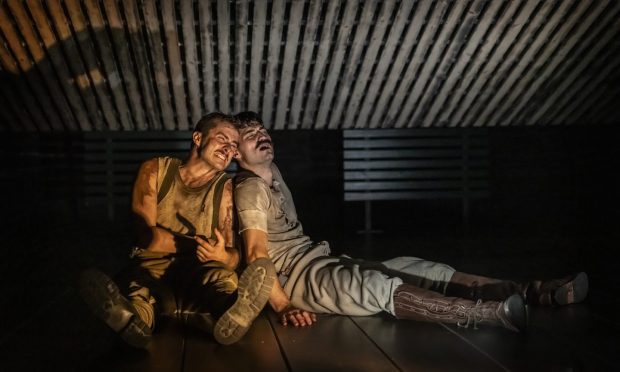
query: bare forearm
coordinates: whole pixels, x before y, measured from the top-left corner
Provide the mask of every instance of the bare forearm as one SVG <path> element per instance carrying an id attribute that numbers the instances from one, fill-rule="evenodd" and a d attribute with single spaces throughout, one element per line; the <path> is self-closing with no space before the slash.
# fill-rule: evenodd
<path id="1" fill-rule="evenodd" d="M 226 247 L 226 251 L 229 255 L 229 259 L 225 262 L 224 262 L 228 267 L 232 269 L 236 269 L 239 264 L 240 258 L 239 252 L 236 248 L 230 247 Z"/>
<path id="2" fill-rule="evenodd" d="M 281 324 L 285 326 L 290 322 L 295 326 L 301 326 L 312 325 L 316 320 L 316 315 L 308 311 L 297 308 L 291 305 L 290 299 L 286 294 L 277 280 L 273 285 L 269 300 L 270 305 L 274 311 L 278 314 Z M 246 229 L 242 234 L 245 242 L 248 264 L 261 257 L 269 257 L 267 248 L 268 242 L 268 237 L 266 232 L 256 229 Z"/>
<path id="3" fill-rule="evenodd" d="M 272 289 L 269 301 L 270 305 L 274 311 L 279 312 L 283 311 L 286 307 L 290 305 L 290 300 L 279 283 L 276 281 Z"/>
<path id="4" fill-rule="evenodd" d="M 264 257 L 269 258 L 267 247 L 268 239 L 267 233 L 263 231 L 255 229 L 249 229 L 242 232 L 246 247 L 246 258 L 248 265 L 257 259 Z M 279 312 L 286 308 L 291 303 L 288 297 L 284 292 L 280 284 L 276 280 L 271 292 L 269 301 L 272 308 L 277 312 Z"/>
<path id="5" fill-rule="evenodd" d="M 296 327 L 301 326 L 309 326 L 313 324 L 318 320 L 315 314 L 309 311 L 298 308 L 291 304 L 289 297 L 284 292 L 280 284 L 276 282 L 273 287 L 270 298 L 270 304 L 274 311 L 278 314 L 281 324 L 285 326 L 291 324 Z"/>
<path id="6" fill-rule="evenodd" d="M 268 237 L 266 232 L 259 230 L 253 229 L 249 229 L 242 232 L 242 235 L 245 243 L 246 251 L 246 260 L 248 264 L 252 263 L 254 261 L 259 258 L 270 258 L 268 252 L 267 246 L 268 242 Z"/>

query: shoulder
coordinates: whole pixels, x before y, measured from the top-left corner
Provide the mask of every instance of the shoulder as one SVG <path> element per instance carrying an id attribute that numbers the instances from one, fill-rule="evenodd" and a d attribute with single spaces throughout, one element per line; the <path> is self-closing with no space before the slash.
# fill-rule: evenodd
<path id="1" fill-rule="evenodd" d="M 241 178 L 235 178 L 235 183 L 233 196 L 238 210 L 255 209 L 261 210 L 268 209 L 271 204 L 271 192 L 268 184 L 263 179 L 256 175 L 253 176 L 241 174 Z"/>
<path id="2" fill-rule="evenodd" d="M 141 164 L 140 169 L 142 171 L 146 171 L 149 173 L 157 173 L 159 169 L 165 170 L 172 164 L 180 165 L 182 162 L 180 159 L 172 157 L 164 156 L 166 157 L 156 157 L 146 160 Z"/>
<path id="3" fill-rule="evenodd" d="M 163 170 L 167 169 L 172 165 L 180 166 L 182 164 L 182 160 L 174 157 L 166 156 L 162 156 L 164 157 L 158 157 L 147 160 L 147 162 L 152 161 L 158 164 L 159 168 Z"/>
<path id="4" fill-rule="evenodd" d="M 146 171 L 149 173 L 155 172 L 156 173 L 160 166 L 160 162 L 159 159 L 161 158 L 152 158 L 143 162 L 140 167 L 141 171 Z"/>
<path id="5" fill-rule="evenodd" d="M 239 189 L 248 188 L 254 188 L 258 187 L 259 188 L 264 187 L 269 188 L 268 184 L 259 176 L 253 172 L 245 169 L 241 169 L 234 178 L 234 182 L 235 190 Z"/>
<path id="6" fill-rule="evenodd" d="M 153 158 L 145 161 L 141 164 L 137 175 L 135 179 L 134 188 L 134 193 L 133 197 L 137 200 L 141 198 L 139 195 L 152 195 L 155 193 L 157 186 L 157 179 L 159 168 L 159 163 L 157 158 Z"/>
<path id="7" fill-rule="evenodd" d="M 269 186 L 263 179 L 256 175 L 252 173 L 252 175 L 238 175 L 235 177 L 234 186 L 235 193 L 255 193 L 263 191 L 269 191 Z"/>
<path id="8" fill-rule="evenodd" d="M 261 178 L 253 172 L 242 168 L 240 168 L 238 172 L 236 174 L 234 178 L 234 184 L 237 185 L 242 183 L 246 181 L 247 180 L 255 178 Z"/>
<path id="9" fill-rule="evenodd" d="M 227 183 L 232 182 L 232 178 L 231 174 L 230 174 L 225 171 L 219 171 L 221 172 L 217 173 L 215 177 L 216 177 L 218 182 L 223 182 Z"/>
<path id="10" fill-rule="evenodd" d="M 153 158 L 145 161 L 141 163 L 137 176 L 137 183 L 145 182 L 149 182 L 157 178 L 158 173 L 161 166 L 159 163 L 158 158 Z"/>

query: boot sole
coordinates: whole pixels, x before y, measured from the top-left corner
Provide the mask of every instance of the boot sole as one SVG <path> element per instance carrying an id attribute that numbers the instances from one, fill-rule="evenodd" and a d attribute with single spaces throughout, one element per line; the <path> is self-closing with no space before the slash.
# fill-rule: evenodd
<path id="1" fill-rule="evenodd" d="M 271 260 L 264 258 L 259 258 L 247 267 L 239 279 L 237 301 L 217 320 L 214 330 L 214 336 L 217 342 L 224 345 L 229 345 L 238 341 L 243 337 L 268 301 L 276 277 L 275 268 Z"/>
<path id="2" fill-rule="evenodd" d="M 554 296 L 555 302 L 559 305 L 565 305 L 574 303 L 578 303 L 584 300 L 587 295 L 588 291 L 589 284 L 587 274 L 584 272 L 580 272 L 570 281 L 563 285 L 555 291 Z"/>
<path id="3" fill-rule="evenodd" d="M 118 333 L 123 340 L 130 345 L 137 348 L 145 348 L 148 344 L 150 340 L 151 332 L 150 328 L 137 316 L 130 311 L 132 305 L 122 296 L 116 284 L 108 276 L 101 272 L 93 269 L 90 269 L 83 272 L 80 279 L 80 294 L 93 313 L 113 330 Z"/>

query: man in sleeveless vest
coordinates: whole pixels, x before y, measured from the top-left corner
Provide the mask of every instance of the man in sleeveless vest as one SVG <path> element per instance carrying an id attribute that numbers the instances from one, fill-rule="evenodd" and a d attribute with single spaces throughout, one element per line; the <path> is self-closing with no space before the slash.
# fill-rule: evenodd
<path id="1" fill-rule="evenodd" d="M 95 314 L 103 320 L 130 345 L 141 348 L 148 346 L 158 315 L 169 308 L 188 323 L 212 332 L 219 343 L 228 344 L 235 342 L 243 336 L 268 299 L 275 277 L 274 265 L 267 260 L 255 261 L 245 269 L 239 279 L 235 271 L 240 260 L 239 251 L 234 247 L 232 181 L 225 171 L 237 150 L 239 136 L 232 116 L 212 112 L 200 119 L 192 135 L 192 143 L 189 156 L 184 162 L 176 158 L 162 157 L 147 160 L 141 165 L 132 191 L 132 210 L 137 218 L 137 240 L 129 267 L 119 276 L 120 290 L 114 281 L 98 270 L 90 269 L 82 274 L 80 285 L 82 296 Z M 171 297 L 173 305 L 166 304 Z"/>
<path id="2" fill-rule="evenodd" d="M 495 279 L 459 272 L 447 265 L 414 257 L 399 257 L 383 262 L 371 262 L 343 256 L 331 257 L 328 242 L 314 243 L 304 234 L 296 213 L 292 196 L 275 164 L 273 144 L 258 115 L 252 112 L 236 114 L 240 137 L 237 161 L 242 168 L 235 179 L 234 197 L 239 220 L 239 230 L 244 242 L 248 263 L 267 257 L 274 262 L 279 279 L 274 285 L 269 301 L 283 325 L 306 326 L 316 322 L 315 313 L 328 313 L 360 316 L 386 312 L 397 318 L 448 323 L 466 327 L 484 324 L 503 327 L 515 331 L 521 331 L 526 327 L 527 319 L 525 304 L 562 305 L 583 301 L 589 288 L 585 272 L 559 280 L 546 281 L 516 282 Z"/>

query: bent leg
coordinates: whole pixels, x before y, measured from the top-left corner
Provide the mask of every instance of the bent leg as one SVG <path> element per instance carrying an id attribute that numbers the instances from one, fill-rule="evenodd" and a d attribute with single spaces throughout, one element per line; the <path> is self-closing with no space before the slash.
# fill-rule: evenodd
<path id="1" fill-rule="evenodd" d="M 180 299 L 180 309 L 185 313 L 189 312 L 200 313 L 210 313 L 216 318 L 220 316 L 229 308 L 236 298 L 236 293 L 238 285 L 238 279 L 237 274 L 222 263 L 217 261 L 209 261 L 191 269 L 188 268 L 189 276 L 184 280 L 180 280 L 178 291 L 181 294 Z"/>
<path id="2" fill-rule="evenodd" d="M 270 259 L 266 258 L 258 258 L 251 263 L 243 272 L 239 279 L 236 300 L 222 315 L 217 321 L 214 327 L 213 333 L 216 341 L 222 344 L 227 345 L 234 343 L 241 339 L 247 331 L 268 301 L 274 284 L 276 280 L 276 270 L 274 265 Z"/>
<path id="3" fill-rule="evenodd" d="M 149 344 L 151 333 L 151 328 L 143 321 L 133 305 L 121 293 L 116 283 L 101 271 L 94 269 L 88 269 L 81 273 L 80 278 L 80 290 L 82 297 L 95 315 L 103 321 L 126 342 L 133 347 L 143 348 Z"/>
<path id="4" fill-rule="evenodd" d="M 170 266 L 172 261 L 167 254 L 142 250 L 137 250 L 132 258 L 130 266 L 126 269 L 117 277 L 123 295 L 127 297 L 144 323 L 153 329 L 155 325 L 157 316 L 156 306 L 161 308 L 163 304 L 159 304 L 155 297 L 160 297 L 159 293 L 164 292 L 162 288 L 162 279 Z"/>

